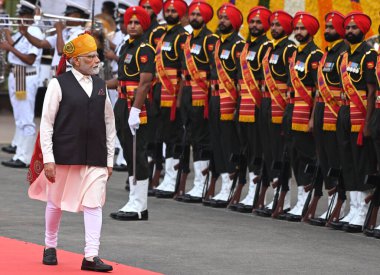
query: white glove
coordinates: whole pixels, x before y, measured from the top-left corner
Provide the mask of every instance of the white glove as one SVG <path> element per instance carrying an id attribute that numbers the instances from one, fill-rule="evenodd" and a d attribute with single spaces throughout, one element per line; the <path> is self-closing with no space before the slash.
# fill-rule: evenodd
<path id="1" fill-rule="evenodd" d="M 130 111 L 129 116 L 128 122 L 132 135 L 134 135 L 136 134 L 136 130 L 139 128 L 140 120 L 139 115 L 141 111 L 140 109 L 133 107 L 132 107 Z"/>

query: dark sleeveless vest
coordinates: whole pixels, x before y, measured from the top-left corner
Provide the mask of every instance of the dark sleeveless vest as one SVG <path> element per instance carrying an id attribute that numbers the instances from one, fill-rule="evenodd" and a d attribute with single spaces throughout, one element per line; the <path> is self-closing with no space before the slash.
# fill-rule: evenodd
<path id="1" fill-rule="evenodd" d="M 57 77 L 59 83 L 62 90 L 62 97 L 56 117 L 54 125 L 53 142 L 53 152 L 56 164 L 67 165 L 82 165 L 107 167 L 107 153 L 106 138 L 105 111 L 106 89 L 105 82 L 98 77 L 92 75 L 93 85 L 93 90 L 90 98 L 88 96 L 76 79 L 72 72 L 67 72 Z"/>

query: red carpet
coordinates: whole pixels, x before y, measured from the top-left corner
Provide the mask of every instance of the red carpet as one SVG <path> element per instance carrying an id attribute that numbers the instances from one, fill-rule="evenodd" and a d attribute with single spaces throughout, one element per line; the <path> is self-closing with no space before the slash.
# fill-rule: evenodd
<path id="1" fill-rule="evenodd" d="M 37 274 L 41 275 L 48 274 L 52 275 L 57 274 L 73 275 L 78 274 L 102 274 L 102 273 L 87 271 L 81 271 L 80 268 L 83 257 L 83 255 L 78 254 L 62 250 L 57 250 L 58 264 L 57 266 L 47 266 L 42 264 L 42 256 L 43 246 L 4 237 L 0 237 L 0 257 L 1 269 L 0 274 L 32 275 Z M 104 260 L 107 263 L 113 265 L 113 271 L 107 274 L 150 275 L 159 275 L 160 273 L 153 272 Z"/>

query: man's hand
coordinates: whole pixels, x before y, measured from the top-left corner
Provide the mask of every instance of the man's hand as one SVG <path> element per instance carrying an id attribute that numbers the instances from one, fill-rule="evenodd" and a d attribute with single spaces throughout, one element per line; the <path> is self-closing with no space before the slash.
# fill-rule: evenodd
<path id="1" fill-rule="evenodd" d="M 56 30 L 57 34 L 59 31 L 61 34 L 62 30 L 66 27 L 65 26 L 62 21 L 59 21 L 55 23 L 54 26 Z"/>
<path id="2" fill-rule="evenodd" d="M 111 176 L 113 172 L 113 168 L 111 167 L 107 167 L 108 173 L 108 177 L 107 179 L 108 181 Z"/>
<path id="3" fill-rule="evenodd" d="M 134 135 L 136 134 L 136 130 L 139 128 L 140 120 L 139 115 L 141 111 L 140 109 L 133 107 L 132 107 L 130 111 L 128 122 L 132 135 Z"/>
<path id="4" fill-rule="evenodd" d="M 24 36 L 26 36 L 27 32 L 28 33 L 27 29 L 28 31 L 28 26 L 21 24 L 19 27 L 19 29 L 20 33 Z"/>
<path id="5" fill-rule="evenodd" d="M 56 173 L 56 168 L 55 163 L 51 162 L 52 163 L 45 163 L 44 166 L 44 172 L 47 179 L 52 183 L 56 182 L 55 181 Z"/>

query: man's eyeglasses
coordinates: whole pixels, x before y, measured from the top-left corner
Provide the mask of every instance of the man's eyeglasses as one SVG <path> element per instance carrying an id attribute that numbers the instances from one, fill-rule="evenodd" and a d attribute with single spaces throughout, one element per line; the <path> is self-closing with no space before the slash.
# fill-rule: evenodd
<path id="1" fill-rule="evenodd" d="M 80 57 L 85 57 L 89 59 L 94 60 L 95 58 L 99 58 L 99 55 L 97 54 L 92 54 L 94 55 L 89 55 L 77 56 Z"/>

